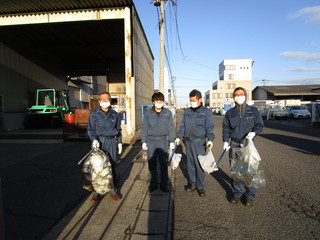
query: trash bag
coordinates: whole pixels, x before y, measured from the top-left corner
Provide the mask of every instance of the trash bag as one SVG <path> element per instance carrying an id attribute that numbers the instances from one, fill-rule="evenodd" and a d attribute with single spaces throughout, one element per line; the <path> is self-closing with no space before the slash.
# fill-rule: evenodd
<path id="1" fill-rule="evenodd" d="M 178 153 L 175 153 L 177 149 L 177 146 L 174 146 L 176 147 L 172 150 L 173 149 L 169 149 L 169 156 L 170 156 L 168 160 L 168 166 L 169 166 L 174 170 L 178 167 L 182 157 L 182 154 Z"/>
<path id="2" fill-rule="evenodd" d="M 86 156 L 82 169 L 84 176 L 83 188 L 89 191 L 94 191 L 99 194 L 103 195 L 110 192 L 114 190 L 113 177 L 112 172 L 112 168 L 109 157 L 105 153 L 105 152 L 99 149 L 95 149 L 90 152 L 90 154 Z"/>
<path id="3" fill-rule="evenodd" d="M 232 148 L 232 152 L 231 167 L 230 172 L 231 170 L 231 178 L 236 182 L 243 184 L 244 186 L 258 188 L 266 185 L 266 182 L 263 170 L 261 164 L 261 159 L 259 154 L 252 140 L 246 139 L 243 146 L 239 148 Z"/>
<path id="4" fill-rule="evenodd" d="M 214 157 L 211 150 L 207 154 L 203 155 L 199 155 L 198 158 L 200 164 L 203 171 L 209 174 L 214 171 L 217 171 L 218 169 L 216 165 L 216 163 Z"/>
<path id="5" fill-rule="evenodd" d="M 182 154 L 178 153 L 174 153 L 171 160 L 170 165 L 170 167 L 174 170 L 178 167 L 181 160 Z"/>

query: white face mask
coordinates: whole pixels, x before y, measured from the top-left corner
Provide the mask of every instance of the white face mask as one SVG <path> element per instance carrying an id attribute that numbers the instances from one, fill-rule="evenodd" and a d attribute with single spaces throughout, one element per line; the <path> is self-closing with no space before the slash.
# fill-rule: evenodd
<path id="1" fill-rule="evenodd" d="M 234 96 L 234 101 L 239 105 L 241 105 L 245 102 L 246 98 L 246 96 L 236 96 L 235 98 Z"/>
<path id="2" fill-rule="evenodd" d="M 190 102 L 191 108 L 197 108 L 198 106 L 198 102 Z"/>
<path id="3" fill-rule="evenodd" d="M 110 102 L 100 102 L 100 106 L 103 108 L 108 108 L 110 106 Z"/>
<path id="4" fill-rule="evenodd" d="M 158 104 L 154 104 L 155 108 L 159 109 L 163 107 L 164 104 L 160 103 L 156 103 Z"/>

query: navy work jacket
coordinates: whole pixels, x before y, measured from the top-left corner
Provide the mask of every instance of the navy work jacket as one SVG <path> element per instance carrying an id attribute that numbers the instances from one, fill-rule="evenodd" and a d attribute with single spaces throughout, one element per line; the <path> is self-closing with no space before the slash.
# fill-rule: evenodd
<path id="1" fill-rule="evenodd" d="M 92 142 L 94 140 L 99 140 L 99 137 L 114 138 L 116 139 L 118 143 L 122 143 L 122 132 L 119 115 L 116 111 L 110 108 L 108 114 L 107 114 L 99 107 L 95 109 L 90 113 L 88 127 L 88 134 Z"/>
<path id="2" fill-rule="evenodd" d="M 169 138 L 169 142 L 174 142 L 175 136 L 173 122 L 173 118 L 172 114 L 170 110 L 166 108 L 163 108 L 160 114 L 158 115 L 156 111 L 155 112 L 154 107 L 150 109 L 149 109 L 145 112 L 143 122 L 142 124 L 141 143 L 146 143 L 149 136 L 150 137 L 167 137 Z"/>
<path id="3" fill-rule="evenodd" d="M 201 107 L 195 111 L 191 108 L 186 109 L 183 115 L 183 116 L 180 127 L 178 131 L 178 138 L 186 137 L 187 139 L 191 141 L 199 138 L 203 139 L 207 138 L 209 142 L 210 141 L 212 141 L 216 138 L 213 132 L 214 127 L 213 116 L 211 111 L 207 108 L 203 106 Z"/>
<path id="4" fill-rule="evenodd" d="M 264 125 L 261 114 L 258 109 L 252 106 L 245 105 L 242 116 L 240 116 L 238 109 L 234 107 L 227 111 L 224 118 L 223 123 L 222 138 L 223 142 L 228 142 L 230 138 L 233 141 L 237 143 L 242 143 L 243 140 L 249 132 L 254 132 L 258 135 L 262 132 Z"/>

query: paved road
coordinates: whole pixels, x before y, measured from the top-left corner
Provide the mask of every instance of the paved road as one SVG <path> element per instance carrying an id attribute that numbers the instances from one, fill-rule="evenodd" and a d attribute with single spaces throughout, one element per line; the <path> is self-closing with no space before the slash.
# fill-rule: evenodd
<path id="1" fill-rule="evenodd" d="M 52 144 L 0 144 L 0 175 L 2 179 L 6 230 L 7 239 L 44 239 L 63 239 L 64 237 L 50 238 L 68 230 L 68 223 L 76 222 L 81 209 L 92 209 L 88 217 L 84 218 L 73 235 L 69 235 L 67 239 L 99 239 L 92 236 L 99 236 L 108 227 L 103 239 L 210 239 L 320 239 L 320 217 L 319 182 L 320 148 L 319 144 L 320 129 L 306 127 L 304 121 L 268 121 L 262 134 L 254 141 L 262 158 L 268 185 L 258 190 L 258 195 L 253 207 L 249 209 L 242 204 L 232 205 L 228 202 L 230 191 L 229 167 L 225 156 L 220 170 L 206 177 L 207 197 L 201 198 L 195 193 L 184 192 L 184 186 L 187 182 L 184 174 L 185 164 L 185 155 L 178 169 L 171 174 L 172 194 L 164 194 L 159 190 L 149 195 L 147 191 L 148 181 L 148 171 L 146 167 L 142 168 L 143 162 L 138 159 L 135 164 L 131 162 L 140 150 L 140 144 L 128 147 L 124 151 L 125 158 L 119 166 L 123 169 L 122 174 L 124 198 L 117 203 L 106 197 L 95 206 L 87 199 L 88 193 L 81 188 L 82 176 L 80 169 L 76 163 L 90 150 L 90 142 L 82 142 L 70 141 Z M 218 157 L 222 151 L 221 130 L 222 116 L 214 116 L 216 138 L 213 149 L 214 157 Z M 173 212 L 173 218 L 167 217 L 162 218 L 158 216 Z M 117 212 L 108 214 L 109 210 L 119 206 Z M 143 169 L 139 179 L 134 173 Z M 167 233 L 160 232 L 159 227 L 167 229 Z M 112 221 L 107 220 L 111 215 Z M 182 147 L 181 152 L 186 152 Z M 172 206 L 171 210 L 165 209 Z"/>
<path id="2" fill-rule="evenodd" d="M 50 143 L 50 139 L 42 139 L 41 141 L 34 139 L 34 144 L 20 143 L 0 143 L 0 176 L 2 180 L 2 190 L 5 228 L 5 233 L 6 239 L 11 240 L 20 239 L 22 240 L 41 239 L 67 214 L 78 206 L 80 202 L 87 198 L 90 194 L 86 191 L 82 189 L 83 176 L 81 170 L 81 166 L 77 165 L 78 161 L 90 151 L 91 145 L 90 141 L 70 141 Z M 119 165 L 119 171 L 126 169 L 127 171 L 122 172 L 122 179 L 124 183 L 130 171 L 131 160 L 140 152 L 140 144 L 130 146 L 124 145 L 122 161 Z M 16 138 L 14 142 L 20 142 Z"/>
<path id="3" fill-rule="evenodd" d="M 201 198 L 195 193 L 186 193 L 182 187 L 187 183 L 183 173 L 184 161 L 175 172 L 174 217 L 174 230 L 173 239 L 285 239 L 320 239 L 320 190 L 318 186 L 320 178 L 319 174 L 320 164 L 320 129 L 314 129 L 303 126 L 302 122 L 268 121 L 262 134 L 255 141 L 256 146 L 262 158 L 264 170 L 266 175 L 267 186 L 259 189 L 257 197 L 252 208 L 248 208 L 241 203 L 233 205 L 228 202 L 231 190 L 227 157 L 223 160 L 222 168 L 218 171 L 206 176 L 206 186 L 207 194 L 206 198 Z M 216 139 L 214 143 L 213 153 L 216 158 L 222 153 L 221 128 L 223 116 L 214 116 Z"/>

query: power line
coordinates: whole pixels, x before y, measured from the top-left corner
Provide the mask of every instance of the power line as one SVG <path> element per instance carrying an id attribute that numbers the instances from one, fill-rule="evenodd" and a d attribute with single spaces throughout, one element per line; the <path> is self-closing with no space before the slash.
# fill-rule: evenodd
<path id="1" fill-rule="evenodd" d="M 185 58 L 185 57 L 182 47 L 180 35 L 179 30 L 178 24 L 178 20 L 177 7 L 175 9 L 175 15 L 174 15 L 175 17 L 176 29 L 178 41 L 179 47 L 181 53 L 183 58 Z"/>

